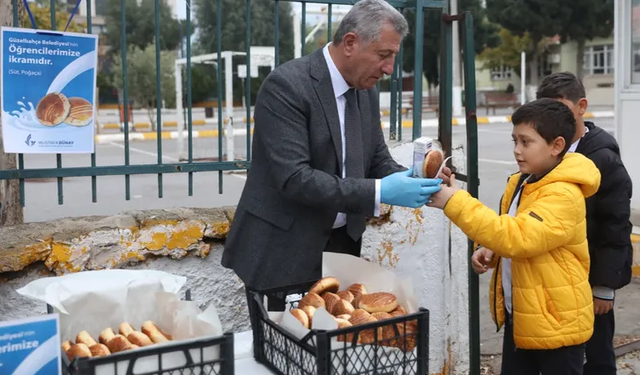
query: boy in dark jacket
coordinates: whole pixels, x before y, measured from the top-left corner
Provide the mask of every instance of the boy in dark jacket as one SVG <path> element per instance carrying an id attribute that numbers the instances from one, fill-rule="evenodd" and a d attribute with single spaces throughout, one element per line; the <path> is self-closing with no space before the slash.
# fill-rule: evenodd
<path id="1" fill-rule="evenodd" d="M 595 315 L 594 333 L 591 339 L 587 342 L 584 375 L 616 375 L 616 365 L 613 344 L 615 325 L 613 305 L 616 290 L 626 286 L 631 280 L 632 250 L 631 237 L 632 225 L 629 220 L 632 183 L 621 159 L 618 143 L 611 135 L 591 122 L 585 122 L 583 117 L 588 106 L 585 90 L 580 80 L 574 74 L 563 72 L 547 76 L 538 88 L 537 98 L 551 98 L 561 101 L 573 111 L 576 121 L 576 133 L 569 151 L 581 153 L 594 162 L 601 173 L 601 184 L 597 193 L 586 200 L 587 214 L 587 234 L 591 263 L 589 279 L 593 291 Z"/>

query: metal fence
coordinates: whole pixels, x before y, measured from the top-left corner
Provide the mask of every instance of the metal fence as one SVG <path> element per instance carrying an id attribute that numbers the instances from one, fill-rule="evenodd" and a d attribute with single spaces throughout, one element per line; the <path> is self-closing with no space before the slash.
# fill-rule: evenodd
<path id="1" fill-rule="evenodd" d="M 56 168 L 26 169 L 24 163 L 24 155 L 18 154 L 18 170 L 0 170 L 0 180 L 19 180 L 21 203 L 25 204 L 25 179 L 57 178 L 58 203 L 63 205 L 63 178 L 74 177 L 91 177 L 92 202 L 97 202 L 98 177 L 120 175 L 124 176 L 125 199 L 130 201 L 131 175 L 157 174 L 158 197 L 163 198 L 163 175 L 171 173 L 186 173 L 188 177 L 188 195 L 193 195 L 193 173 L 218 171 L 219 193 L 223 192 L 223 172 L 249 169 L 251 159 L 251 74 L 246 75 L 246 159 L 223 161 L 224 124 L 222 101 L 218 99 L 218 160 L 203 162 L 194 160 L 193 152 L 192 83 L 191 12 L 192 0 L 184 0 L 186 11 L 186 128 L 187 156 L 185 162 L 163 163 L 162 133 L 163 129 L 162 112 L 162 87 L 159 73 L 156 82 L 157 98 L 156 109 L 157 163 L 132 165 L 130 161 L 130 122 L 128 111 L 124 111 L 124 165 L 96 166 L 96 153 L 89 155 L 91 164 L 87 167 L 63 167 L 61 154 L 56 155 Z M 460 26 L 464 60 L 465 98 L 467 146 L 467 176 L 457 173 L 457 177 L 467 182 L 468 189 L 473 196 L 478 196 L 478 166 L 473 23 L 472 14 L 448 15 L 448 0 L 386 0 L 399 10 L 412 9 L 415 15 L 415 45 L 412 140 L 420 137 L 422 132 L 423 50 L 424 10 L 435 9 L 442 11 L 442 37 L 441 46 L 438 137 L 446 153 L 452 154 L 452 28 Z M 390 139 L 399 141 L 403 138 L 401 122 L 403 104 L 401 100 L 403 49 L 397 57 L 394 71 L 391 78 Z M 480 374 L 478 278 L 470 269 L 469 275 L 470 307 L 471 313 L 470 326 L 471 374 Z M 286 0 L 237 0 L 246 2 L 247 8 L 246 55 L 247 73 L 251 68 L 251 3 L 269 1 L 273 3 L 275 11 L 275 66 L 280 64 L 279 37 L 279 3 Z M 329 20 L 334 5 L 352 5 L 358 0 L 329 0 L 321 1 L 297 0 L 302 9 L 301 55 L 305 53 L 306 8 L 308 3 L 326 4 Z M 127 46 L 125 0 L 121 0 L 121 50 L 123 66 L 123 102 L 128 103 L 128 87 L 126 70 Z M 224 10 L 222 0 L 210 0 L 217 2 L 217 60 L 222 61 L 222 30 Z M 156 50 L 155 69 L 160 70 L 160 0 L 155 0 L 155 37 Z M 92 33 L 92 1 L 85 0 L 87 18 L 86 33 Z M 56 28 L 56 0 L 50 0 L 52 30 Z M 19 0 L 13 0 L 14 26 L 19 27 Z M 222 98 L 222 69 L 217 68 L 218 98 Z M 327 22 L 328 41 L 333 32 L 331 22 Z M 473 251 L 470 241 L 469 252 Z"/>

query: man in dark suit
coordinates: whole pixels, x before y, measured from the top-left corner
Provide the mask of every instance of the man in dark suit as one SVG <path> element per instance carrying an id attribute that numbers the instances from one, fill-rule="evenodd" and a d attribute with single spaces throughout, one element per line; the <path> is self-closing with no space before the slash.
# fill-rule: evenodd
<path id="1" fill-rule="evenodd" d="M 442 179 L 412 179 L 411 172 L 394 161 L 388 150 L 381 127 L 379 103 L 375 85 L 383 75 L 392 73 L 395 57 L 408 30 L 407 22 L 399 12 L 382 0 L 363 0 L 355 4 L 342 21 L 331 44 L 311 54 L 279 65 L 265 80 L 256 99 L 252 159 L 246 182 L 225 246 L 221 265 L 233 269 L 249 289 L 260 290 L 308 281 L 320 277 L 323 250 L 360 256 L 361 238 L 365 228 L 365 216 L 378 216 L 380 203 L 419 208 L 429 201 L 429 196 L 439 190 Z"/>

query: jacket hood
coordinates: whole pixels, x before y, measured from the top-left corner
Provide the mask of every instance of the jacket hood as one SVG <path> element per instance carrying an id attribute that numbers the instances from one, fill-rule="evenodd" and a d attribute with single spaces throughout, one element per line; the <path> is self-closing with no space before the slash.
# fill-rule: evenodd
<path id="1" fill-rule="evenodd" d="M 619 156 L 620 152 L 619 146 L 615 138 L 606 131 L 599 127 L 595 126 L 595 124 L 585 120 L 585 125 L 589 130 L 589 132 L 585 134 L 579 143 L 576 151 L 585 155 L 589 155 L 601 149 L 606 148 L 611 150 Z"/>
<path id="2" fill-rule="evenodd" d="M 589 159 L 583 155 L 578 153 L 567 153 L 558 165 L 539 180 L 532 183 L 537 188 L 556 182 L 567 182 L 577 184 L 581 188 L 583 195 L 587 198 L 595 194 L 599 189 L 601 178 L 600 172 L 594 163 Z"/>

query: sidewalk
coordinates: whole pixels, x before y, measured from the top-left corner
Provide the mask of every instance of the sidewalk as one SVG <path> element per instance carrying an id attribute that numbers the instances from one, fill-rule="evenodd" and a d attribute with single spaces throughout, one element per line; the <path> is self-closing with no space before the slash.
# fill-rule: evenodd
<path id="1" fill-rule="evenodd" d="M 477 118 L 478 125 L 497 124 L 509 123 L 511 118 L 509 115 L 498 115 L 494 116 L 482 116 Z M 158 136 L 156 131 L 151 131 L 149 126 L 149 131 L 139 132 L 130 131 L 129 136 L 129 141 L 134 141 L 157 140 Z M 97 144 L 113 142 L 120 142 L 124 141 L 124 134 L 120 132 L 108 134 L 98 134 L 95 138 Z M 210 129 L 193 130 L 192 133 L 193 138 L 217 138 L 219 134 L 218 129 L 208 128 Z M 607 110 L 601 111 L 587 112 L 584 117 L 587 119 L 604 118 L 614 118 L 614 112 Z M 422 128 L 434 128 L 438 126 L 439 120 L 433 115 L 422 119 Z M 161 139 L 179 139 L 179 133 L 177 130 L 167 131 L 162 130 Z M 458 117 L 452 119 L 452 126 L 466 125 L 466 118 L 462 117 Z M 234 128 L 234 136 L 246 136 L 247 132 L 246 126 L 238 128 Z M 214 121 L 193 121 L 193 126 L 204 127 L 208 125 L 214 125 Z M 402 128 L 413 128 L 413 119 L 405 119 L 401 121 Z M 388 118 L 382 120 L 382 125 L 383 129 L 387 129 L 391 126 Z M 169 127 L 174 129 L 177 124 L 172 122 Z M 189 133 L 185 130 L 183 133 L 186 140 Z M 114 130 L 119 130 L 118 124 L 114 124 L 115 126 Z M 135 124 L 139 129 L 141 124 Z M 223 136 L 227 132 L 223 130 Z"/>
<path id="2" fill-rule="evenodd" d="M 640 278 L 633 278 L 631 283 L 616 293 L 615 317 L 616 321 L 616 336 L 614 341 L 617 346 L 640 339 L 640 308 Z M 481 352 L 483 366 L 485 370 L 482 374 L 491 375 L 498 375 L 500 371 L 503 330 L 496 334 L 496 327 L 490 317 L 488 305 L 488 287 L 490 272 L 480 277 Z M 618 358 L 618 375 L 640 375 L 640 352 L 635 351 Z"/>

